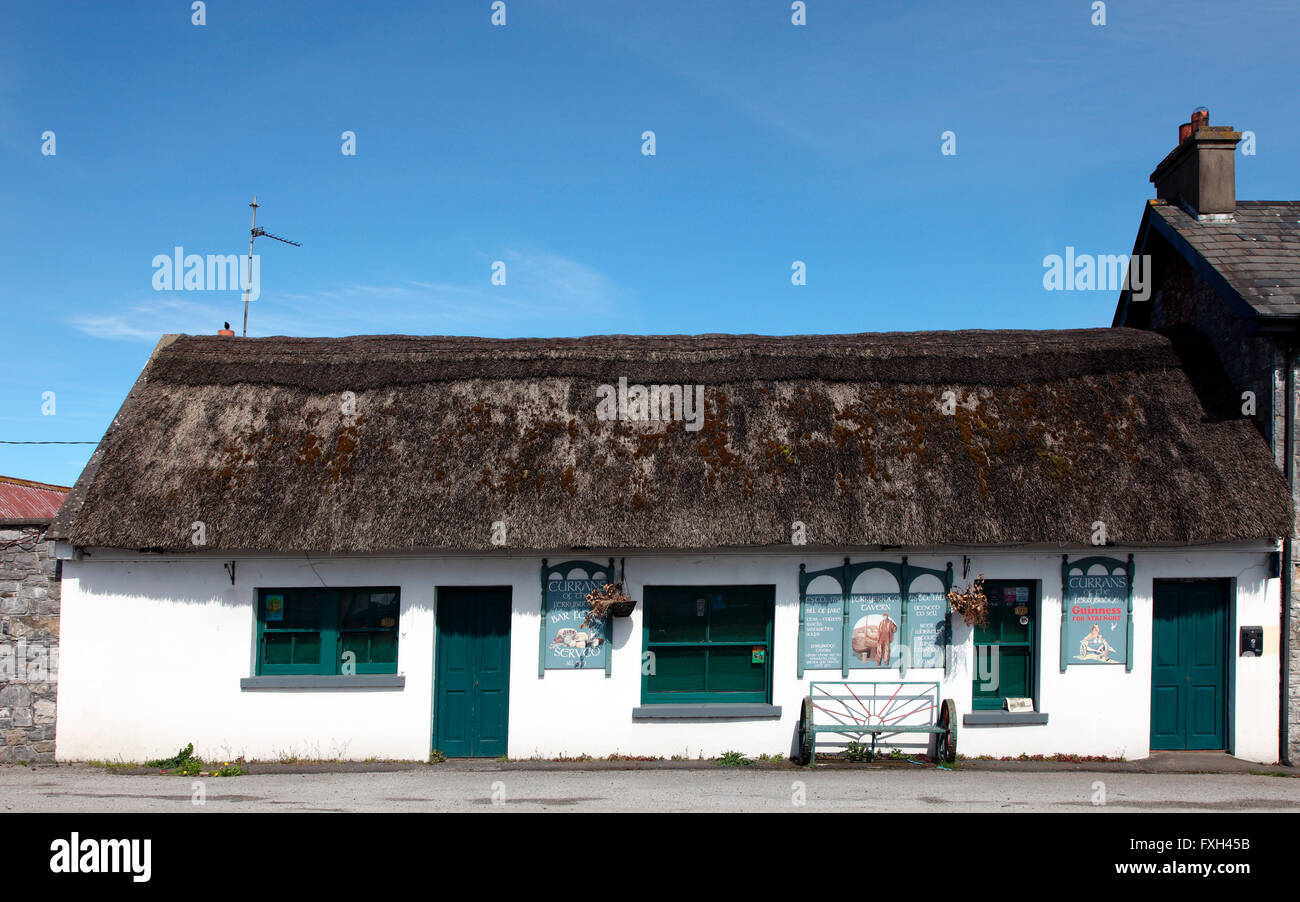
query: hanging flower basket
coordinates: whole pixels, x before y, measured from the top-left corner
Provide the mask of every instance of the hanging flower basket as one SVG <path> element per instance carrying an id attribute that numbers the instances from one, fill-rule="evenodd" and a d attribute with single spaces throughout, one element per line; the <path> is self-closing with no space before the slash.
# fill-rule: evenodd
<path id="1" fill-rule="evenodd" d="M 612 617 L 627 617 L 631 615 L 637 604 L 636 600 L 630 599 L 613 603 L 610 607 L 609 612 Z"/>
<path id="2" fill-rule="evenodd" d="M 621 617 L 629 617 L 636 605 L 636 601 L 632 599 L 623 591 L 621 583 L 608 583 L 588 594 L 585 599 L 591 609 L 584 621 L 584 625 L 594 619 L 603 619 L 608 616 Z"/>
<path id="3" fill-rule="evenodd" d="M 954 589 L 948 592 L 947 597 L 951 610 L 961 615 L 967 624 L 973 627 L 983 626 L 987 623 L 988 613 L 988 600 L 983 588 L 984 579 L 982 573 L 973 583 L 963 590 Z"/>

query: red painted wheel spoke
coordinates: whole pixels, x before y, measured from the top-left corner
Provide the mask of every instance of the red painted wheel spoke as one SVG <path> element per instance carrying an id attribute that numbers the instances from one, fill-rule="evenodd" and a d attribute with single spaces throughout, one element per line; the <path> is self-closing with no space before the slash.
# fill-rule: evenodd
<path id="1" fill-rule="evenodd" d="M 839 712 L 833 711 L 813 703 L 812 707 L 825 713 L 833 717 L 837 718 L 845 716 Z M 846 709 L 847 716 L 852 717 L 857 724 L 862 724 L 867 722 Z"/>

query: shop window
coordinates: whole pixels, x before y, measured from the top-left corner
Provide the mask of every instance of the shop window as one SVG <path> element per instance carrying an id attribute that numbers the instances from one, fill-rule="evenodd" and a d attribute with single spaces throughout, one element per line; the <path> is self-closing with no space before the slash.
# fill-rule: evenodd
<path id="1" fill-rule="evenodd" d="M 770 703 L 771 681 L 774 586 L 748 586 L 738 587 L 698 586 L 694 587 L 647 587 L 644 592 L 643 647 L 649 655 L 642 669 L 642 704 L 669 703 Z"/>
<path id="2" fill-rule="evenodd" d="M 258 591 L 257 675 L 290 675 L 395 674 L 397 669 L 398 622 L 400 603 L 400 589 L 393 587 L 383 588 L 311 588 L 263 589 Z"/>
<path id="3" fill-rule="evenodd" d="M 988 622 L 974 631 L 975 660 L 972 709 L 977 710 L 1002 709 L 1006 698 L 1036 698 L 1038 665 L 1037 642 L 1038 597 L 1037 583 L 1033 581 L 985 580 L 985 592 L 989 602 Z"/>

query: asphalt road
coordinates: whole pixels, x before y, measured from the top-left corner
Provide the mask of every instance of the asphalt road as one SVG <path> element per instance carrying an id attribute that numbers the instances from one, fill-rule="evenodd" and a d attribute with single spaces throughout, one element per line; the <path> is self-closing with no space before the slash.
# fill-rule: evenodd
<path id="1" fill-rule="evenodd" d="M 943 771 L 930 767 L 883 770 L 711 768 L 691 770 L 514 770 L 507 765 L 488 770 L 459 770 L 429 766 L 385 772 L 258 774 L 229 778 L 119 775 L 84 766 L 0 768 L 0 812 L 316 811 L 365 812 L 425 811 L 430 812 L 536 811 L 573 812 L 880 812 L 1151 811 L 1300 811 L 1300 779 L 1244 774 L 1173 774 Z"/>

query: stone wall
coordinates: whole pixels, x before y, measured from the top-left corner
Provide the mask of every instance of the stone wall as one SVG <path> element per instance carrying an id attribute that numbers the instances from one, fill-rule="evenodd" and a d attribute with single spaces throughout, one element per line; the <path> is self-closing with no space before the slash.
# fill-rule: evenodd
<path id="1" fill-rule="evenodd" d="M 47 527 L 0 528 L 0 764 L 19 762 L 52 762 L 55 757 L 55 741 L 61 568 L 53 553 L 53 542 L 43 540 Z"/>
<path id="2" fill-rule="evenodd" d="M 1276 392 L 1279 358 L 1275 342 L 1270 338 L 1250 333 L 1246 324 L 1182 258 L 1170 251 L 1165 273 L 1153 302 L 1149 327 L 1156 330 L 1177 326 L 1192 326 L 1208 338 L 1237 393 L 1251 391 L 1255 393 L 1255 412 L 1252 418 L 1273 449 L 1280 468 L 1283 457 L 1282 428 L 1284 410 L 1279 409 L 1280 393 Z"/>

